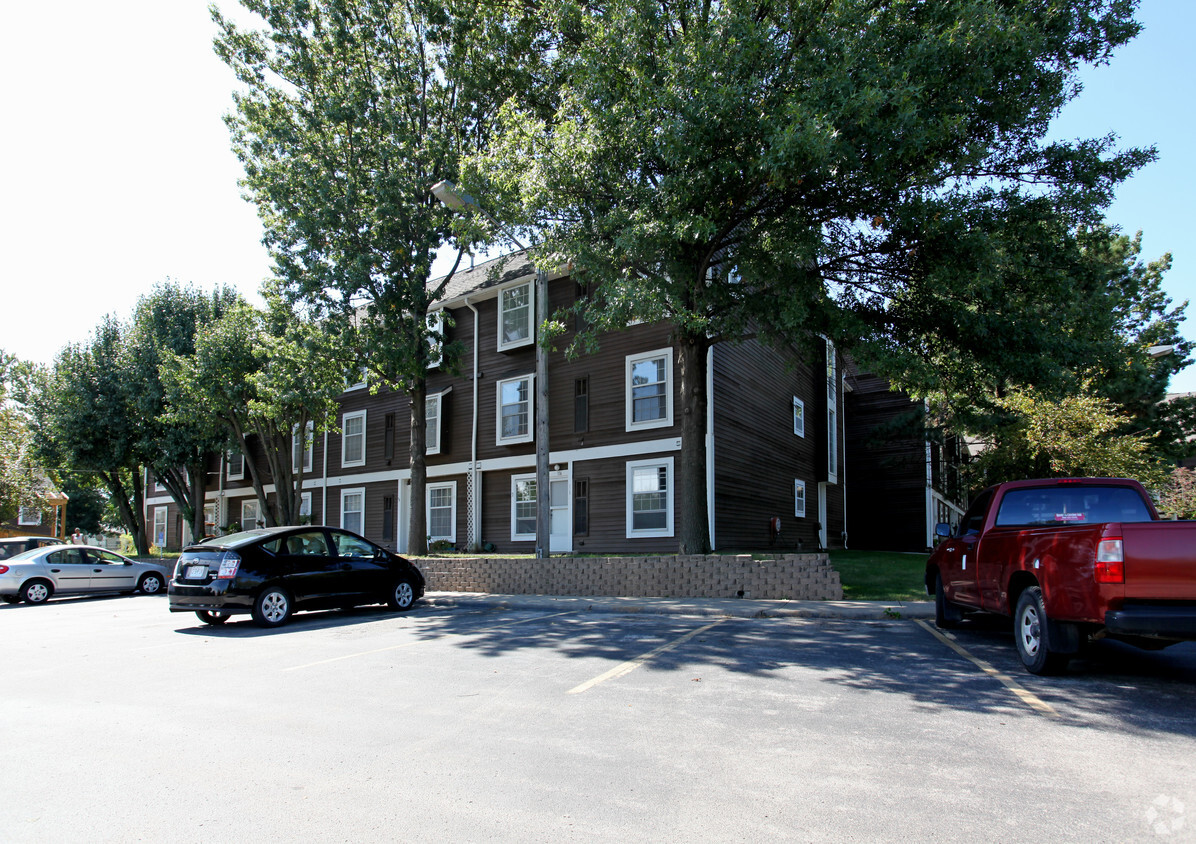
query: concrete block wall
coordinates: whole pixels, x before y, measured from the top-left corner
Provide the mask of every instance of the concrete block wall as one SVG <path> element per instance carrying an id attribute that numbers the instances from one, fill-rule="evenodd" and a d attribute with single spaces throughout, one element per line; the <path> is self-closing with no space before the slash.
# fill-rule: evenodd
<path id="1" fill-rule="evenodd" d="M 735 598 L 809 600 L 842 600 L 842 589 L 838 572 L 832 567 L 826 554 L 787 554 L 773 559 L 754 560 L 750 555 L 686 555 L 630 557 L 553 557 L 544 559 L 499 557 L 431 557 L 413 558 L 427 579 L 427 590 L 503 594 L 530 594 L 595 596 L 701 598 Z"/>

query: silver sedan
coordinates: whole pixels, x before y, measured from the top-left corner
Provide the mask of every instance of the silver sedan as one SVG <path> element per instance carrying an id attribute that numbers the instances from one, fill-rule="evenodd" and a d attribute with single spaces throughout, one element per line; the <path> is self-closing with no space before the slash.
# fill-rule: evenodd
<path id="1" fill-rule="evenodd" d="M 168 583 L 168 567 L 162 564 L 138 562 L 103 548 L 79 545 L 58 545 L 27 551 L 0 562 L 0 599 L 8 603 L 23 601 L 33 604 L 46 602 L 52 595 L 80 594 L 98 592 L 141 592 L 147 594 L 159 593 Z"/>

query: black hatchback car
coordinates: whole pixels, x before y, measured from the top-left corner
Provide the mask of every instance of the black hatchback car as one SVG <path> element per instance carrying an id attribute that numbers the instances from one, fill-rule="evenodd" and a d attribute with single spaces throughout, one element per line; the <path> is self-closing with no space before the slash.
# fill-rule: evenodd
<path id="1" fill-rule="evenodd" d="M 308 526 L 293 526 L 249 530 L 211 539 L 186 547 L 178 559 L 168 591 L 170 612 L 194 612 L 206 624 L 222 624 L 231 614 L 250 613 L 256 623 L 267 628 L 283 625 L 296 610 L 339 608 L 382 602 L 397 610 L 407 610 L 424 594 L 425 581 L 421 571 L 407 560 L 343 529 Z"/>

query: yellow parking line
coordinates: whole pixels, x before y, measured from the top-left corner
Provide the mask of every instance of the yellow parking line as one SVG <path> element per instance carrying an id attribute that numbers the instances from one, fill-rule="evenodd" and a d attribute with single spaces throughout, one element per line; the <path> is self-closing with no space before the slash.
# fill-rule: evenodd
<path id="1" fill-rule="evenodd" d="M 358 652 L 282 669 L 285 672 L 295 671 L 336 662 L 408 647 L 423 643 L 427 640 L 416 640 L 385 647 Z M 571 610 L 512 622 L 507 624 L 475 631 L 461 632 L 450 631 L 448 635 L 470 635 L 504 629 L 523 624 L 577 612 Z"/>
<path id="2" fill-rule="evenodd" d="M 722 623 L 725 619 L 719 620 L 689 632 L 678 638 L 632 660 L 623 663 L 596 677 L 569 690 L 566 694 L 578 694 L 586 691 L 608 680 L 623 676 L 634 670 L 647 661 L 682 644 L 692 638 Z"/>
<path id="3" fill-rule="evenodd" d="M 1053 718 L 1060 718 L 1059 713 L 1048 704 L 1032 693 L 1021 687 L 1008 676 L 994 668 L 991 664 L 974 656 L 952 639 L 920 619 L 915 619 L 916 623 L 961 656 L 970 661 L 986 674 L 996 679 L 1029 707 L 1043 715 Z"/>

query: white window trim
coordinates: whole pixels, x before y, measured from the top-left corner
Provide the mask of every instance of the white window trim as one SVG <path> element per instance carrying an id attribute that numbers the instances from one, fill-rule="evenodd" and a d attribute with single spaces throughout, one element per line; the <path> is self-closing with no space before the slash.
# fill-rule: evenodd
<path id="1" fill-rule="evenodd" d="M 530 280 L 509 284 L 499 289 L 497 304 L 497 347 L 499 351 L 506 351 L 531 345 L 535 340 L 536 291 L 534 282 Z M 504 312 L 503 303 L 505 293 L 518 287 L 526 287 L 528 291 L 528 337 L 523 339 L 511 342 L 505 342 L 503 320 Z"/>
<path id="2" fill-rule="evenodd" d="M 457 481 L 436 483 L 429 483 L 426 488 L 425 517 L 425 524 L 428 531 L 429 541 L 433 542 L 440 541 L 446 541 L 456 544 L 457 502 Z M 450 533 L 446 535 L 436 535 L 431 533 L 431 499 L 433 489 L 450 489 L 451 501 Z"/>
<path id="3" fill-rule="evenodd" d="M 300 498 L 300 507 L 297 515 L 301 518 L 304 516 L 311 518 L 312 514 L 313 496 L 312 492 L 302 492 Z"/>
<path id="4" fill-rule="evenodd" d="M 261 514 L 258 500 L 255 496 L 254 498 L 245 499 L 241 501 L 241 515 L 240 522 L 242 530 L 248 530 L 256 528 L 258 523 L 261 519 Z M 253 513 L 253 520 L 247 519 L 247 508 L 251 509 Z"/>
<path id="5" fill-rule="evenodd" d="M 528 374 L 498 381 L 496 387 L 496 445 L 507 445 L 532 442 L 534 438 L 535 400 L 535 374 Z M 522 435 L 504 438 L 502 434 L 502 420 L 503 416 L 502 391 L 505 384 L 521 381 L 528 381 L 527 395 L 528 415 L 527 433 Z"/>
<path id="6" fill-rule="evenodd" d="M 365 466 L 366 460 L 366 446 L 367 414 L 366 410 L 347 412 L 342 415 L 341 424 L 341 466 L 345 468 Z M 362 444 L 360 460 L 351 461 L 346 459 L 346 445 L 349 438 L 345 433 L 348 420 L 360 418 L 362 422 L 361 438 Z"/>
<path id="7" fill-rule="evenodd" d="M 672 346 L 643 353 L 627 356 L 625 364 L 625 419 L 627 432 L 669 427 L 673 426 L 673 396 L 674 388 L 673 351 Z M 633 422 L 634 412 L 632 384 L 632 374 L 634 363 L 654 359 L 665 357 L 665 418 L 641 422 Z"/>
<path id="8" fill-rule="evenodd" d="M 151 539 L 151 543 L 160 548 L 165 547 L 168 540 L 168 506 L 158 506 L 154 508 L 153 519 L 153 525 Z M 160 520 L 162 544 L 158 546 L 159 532 L 159 522 Z"/>
<path id="9" fill-rule="evenodd" d="M 443 414 L 443 393 L 428 394 L 425 399 L 425 422 L 427 422 L 427 409 L 434 403 L 436 407 L 435 427 L 436 439 L 436 443 L 435 447 L 427 447 L 428 438 L 427 431 L 431 429 L 426 427 L 425 434 L 426 455 L 437 455 L 441 453 L 443 425 L 442 426 Z"/>
<path id="10" fill-rule="evenodd" d="M 445 321 L 445 311 L 441 309 L 427 313 L 426 320 L 430 358 L 428 364 L 429 369 L 439 368 L 442 362 L 444 341 Z"/>
<path id="11" fill-rule="evenodd" d="M 626 538 L 669 537 L 674 536 L 674 508 L 675 484 L 674 457 L 668 457 L 645 460 L 629 461 L 626 465 Z M 666 526 L 662 529 L 638 530 L 633 529 L 634 502 L 633 489 L 634 470 L 638 468 L 658 468 L 664 466 L 667 470 Z"/>
<path id="12" fill-rule="evenodd" d="M 795 479 L 794 484 L 794 499 L 795 503 L 794 516 L 797 518 L 806 518 L 806 485 L 804 481 Z"/>
<path id="13" fill-rule="evenodd" d="M 226 453 L 226 480 L 243 480 L 245 473 L 245 459 L 244 455 L 239 455 L 231 450 Z M 232 461 L 235 456 L 241 456 L 241 471 L 235 475 L 232 470 Z M 157 484 L 158 489 L 162 488 L 160 484 Z"/>
<path id="14" fill-rule="evenodd" d="M 25 526 L 32 526 L 41 525 L 43 516 L 41 510 L 35 507 L 21 506 L 18 512 L 18 525 Z"/>
<path id="15" fill-rule="evenodd" d="M 360 379 L 358 382 L 351 384 L 347 384 L 345 388 L 346 393 L 364 389 L 368 386 L 368 372 L 366 367 L 362 366 L 359 371 Z"/>
<path id="16" fill-rule="evenodd" d="M 804 401 L 794 395 L 793 400 L 793 407 L 794 411 L 793 418 L 793 432 L 795 436 L 804 438 L 805 434 L 805 420 Z"/>
<path id="17" fill-rule="evenodd" d="M 302 472 L 307 473 L 312 471 L 314 463 L 314 421 L 308 421 L 306 424 L 304 439 L 306 446 L 303 450 L 302 465 Z M 300 466 L 295 465 L 294 456 L 294 451 L 292 448 L 292 471 L 296 473 L 300 473 Z M 298 424 L 293 427 L 293 436 L 298 436 Z"/>
<path id="18" fill-rule="evenodd" d="M 519 481 L 536 481 L 536 474 L 527 474 L 513 475 L 511 479 L 511 489 L 510 504 L 511 518 L 510 533 L 512 541 L 535 541 L 537 537 L 534 527 L 530 533 L 517 533 L 516 526 L 517 522 L 516 515 L 516 486 Z M 537 489 L 537 514 L 538 512 L 538 497 L 541 490 Z"/>
<path id="19" fill-rule="evenodd" d="M 359 532 L 364 536 L 365 525 L 366 503 L 366 494 L 364 486 L 356 488 L 349 488 L 340 490 L 340 504 L 339 527 L 345 530 L 353 530 L 345 524 L 346 507 L 345 502 L 347 497 L 355 495 L 361 495 L 361 510 L 353 512 L 360 512 L 361 516 L 361 524 Z"/>

